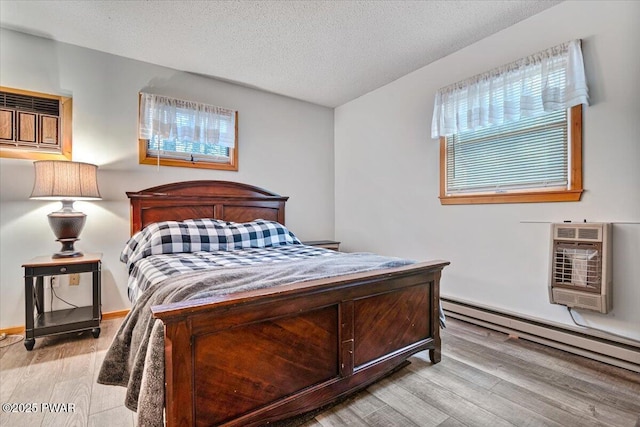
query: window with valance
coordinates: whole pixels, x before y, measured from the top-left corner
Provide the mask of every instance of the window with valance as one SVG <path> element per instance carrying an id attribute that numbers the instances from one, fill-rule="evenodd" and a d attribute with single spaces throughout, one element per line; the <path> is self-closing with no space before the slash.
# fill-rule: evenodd
<path id="1" fill-rule="evenodd" d="M 589 104 L 580 40 L 573 40 L 440 89 L 436 94 L 432 124 L 432 138 L 439 138 L 441 143 L 440 166 L 441 170 L 440 197 L 442 204 L 498 203 L 520 202 L 579 201 L 582 191 L 582 104 Z"/>
<path id="2" fill-rule="evenodd" d="M 139 112 L 139 143 L 140 163 L 174 166 L 230 170 L 238 170 L 237 129 L 237 111 L 221 107 L 154 94 L 140 93 Z"/>

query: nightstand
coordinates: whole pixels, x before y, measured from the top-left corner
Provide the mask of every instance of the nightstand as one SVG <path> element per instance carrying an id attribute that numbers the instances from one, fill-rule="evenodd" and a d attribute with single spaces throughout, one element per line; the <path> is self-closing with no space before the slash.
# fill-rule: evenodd
<path id="1" fill-rule="evenodd" d="M 306 241 L 302 242 L 304 245 L 320 247 L 337 251 L 339 251 L 339 248 L 340 242 L 329 240 L 319 240 L 315 241 Z"/>
<path id="2" fill-rule="evenodd" d="M 48 256 L 37 257 L 28 262 L 23 264 L 25 284 L 25 337 L 24 344 L 27 350 L 32 350 L 34 346 L 36 337 L 91 329 L 94 338 L 98 338 L 100 333 L 101 307 L 101 254 L 94 253 L 72 258 L 52 258 Z M 93 294 L 92 305 L 69 309 L 45 311 L 44 302 L 44 277 L 88 272 L 92 273 Z"/>

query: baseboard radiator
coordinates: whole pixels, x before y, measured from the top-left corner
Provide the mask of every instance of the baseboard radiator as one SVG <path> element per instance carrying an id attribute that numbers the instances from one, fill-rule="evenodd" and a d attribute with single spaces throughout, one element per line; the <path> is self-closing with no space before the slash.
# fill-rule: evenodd
<path id="1" fill-rule="evenodd" d="M 636 372 L 640 372 L 640 344 L 632 340 L 612 339 L 605 334 L 596 332 L 588 334 L 574 328 L 530 318 L 512 313 L 503 312 L 489 307 L 483 307 L 476 304 L 447 297 L 441 297 L 442 307 L 447 316 L 532 341 Z"/>

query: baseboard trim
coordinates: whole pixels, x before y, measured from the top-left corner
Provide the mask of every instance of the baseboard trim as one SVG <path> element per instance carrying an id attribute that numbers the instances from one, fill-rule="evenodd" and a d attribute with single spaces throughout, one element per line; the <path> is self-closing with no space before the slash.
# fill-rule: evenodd
<path id="1" fill-rule="evenodd" d="M 482 307 L 466 301 L 462 301 L 447 297 L 442 297 L 442 306 L 447 316 L 465 321 L 532 341 L 616 366 L 640 373 L 640 347 L 631 342 L 624 343 L 609 339 L 590 335 L 553 324 L 527 318 L 486 307 Z"/>
<path id="2" fill-rule="evenodd" d="M 4 333 L 8 335 L 20 335 L 24 334 L 24 326 L 14 326 L 16 327 L 2 328 L 0 330 L 0 334 Z"/>
<path id="3" fill-rule="evenodd" d="M 124 309 L 126 310 L 121 310 L 102 313 L 102 321 L 107 320 L 124 317 L 129 313 L 130 309 Z M 25 326 L 13 326 L 15 327 L 4 328 L 0 328 L 0 334 L 4 333 L 8 335 L 23 335 L 25 330 Z"/>
<path id="4" fill-rule="evenodd" d="M 129 312 L 131 310 L 127 309 L 124 309 L 126 310 L 121 310 L 104 313 L 102 315 L 102 320 L 109 320 L 117 318 L 125 317 Z"/>

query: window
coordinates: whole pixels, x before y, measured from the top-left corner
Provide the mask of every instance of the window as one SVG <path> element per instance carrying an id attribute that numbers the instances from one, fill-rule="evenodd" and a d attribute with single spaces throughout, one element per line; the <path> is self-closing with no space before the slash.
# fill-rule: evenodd
<path id="1" fill-rule="evenodd" d="M 469 131 L 441 138 L 440 155 L 441 180 L 440 199 L 442 204 L 456 204 L 579 201 L 582 191 L 582 106 L 578 105 L 566 110 L 561 110 L 535 117 L 477 131 Z"/>
<path id="2" fill-rule="evenodd" d="M 67 97 L 46 94 L 4 87 L 0 87 L 0 157 L 36 160 L 71 160 L 72 154 L 71 120 L 72 116 L 72 99 Z"/>
<path id="3" fill-rule="evenodd" d="M 237 112 L 229 109 L 157 95 L 140 93 L 139 140 L 140 163 L 185 167 L 231 170 L 238 170 L 237 129 Z"/>
<path id="4" fill-rule="evenodd" d="M 442 204 L 459 204 L 579 201 L 582 193 L 582 104 L 587 104 L 588 94 L 580 41 L 574 40 L 537 53 L 471 78 L 440 89 L 436 95 L 432 125 L 432 138 L 440 138 L 440 199 Z"/>

